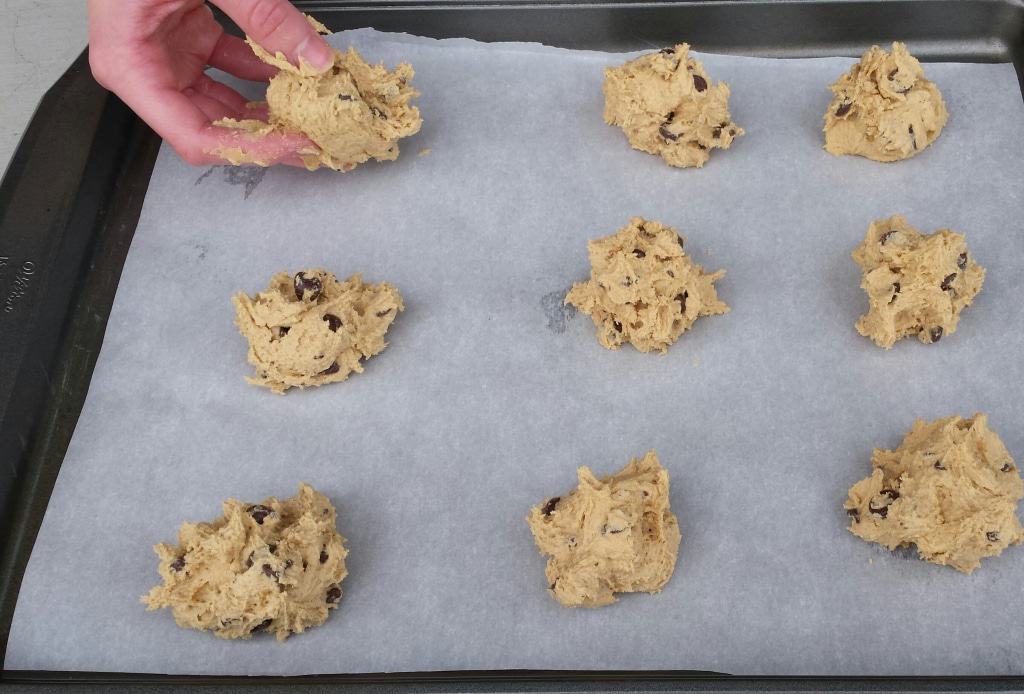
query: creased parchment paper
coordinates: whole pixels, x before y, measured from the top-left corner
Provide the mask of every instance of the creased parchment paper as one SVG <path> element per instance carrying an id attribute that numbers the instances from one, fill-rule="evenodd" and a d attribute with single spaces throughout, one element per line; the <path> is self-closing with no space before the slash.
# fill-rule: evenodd
<path id="1" fill-rule="evenodd" d="M 363 30 L 332 37 L 336 45 L 354 44 L 370 61 L 413 62 L 425 126 L 394 163 L 364 165 L 351 173 L 189 168 L 166 148 L 161 153 L 120 285 L 91 388 L 21 589 L 6 668 L 237 674 L 532 668 L 712 670 L 740 674 L 1024 674 L 1024 548 L 1013 548 L 970 577 L 862 542 L 847 532 L 842 505 L 849 485 L 868 474 L 872 446 L 894 447 L 915 419 L 985 411 L 1018 461 L 1024 461 L 1024 236 L 1021 231 L 1024 166 L 1024 104 L 1010 65 L 927 64 L 949 105 L 951 121 L 934 148 L 893 166 L 825 154 L 820 130 L 830 82 L 853 62 L 848 59 L 779 60 L 700 56 L 712 76 L 733 86 L 732 113 L 749 134 L 700 170 L 671 170 L 659 158 L 631 150 L 620 130 L 602 124 L 601 70 L 626 56 L 539 47 L 430 40 Z M 324 625 L 279 645 L 269 637 L 234 643 L 176 627 L 169 612 L 147 613 L 137 600 L 158 579 L 152 543 L 173 540 L 180 522 L 215 518 L 221 499 L 292 495 L 303 479 L 332 497 L 351 554 L 341 607 Z M 683 539 L 676 573 L 661 595 L 633 595 L 601 610 L 566 610 L 545 594 L 544 564 L 523 521 L 531 505 L 573 487 L 578 464 L 606 475 L 653 447 L 669 471 Z M 280 397 L 246 384 L 245 345 L 232 323 L 231 293 L 260 290 L 275 271 L 314 266 L 396 284 L 408 305 L 388 334 L 391 346 L 346 383 Z M 589 319 L 560 308 L 566 288 L 587 276 L 586 239 L 613 232 L 632 215 L 648 216 L 679 228 L 698 262 L 729 273 L 717 286 L 731 313 L 702 320 L 663 356 L 600 348 Z M 966 234 L 971 252 L 989 270 L 984 290 L 956 332 L 932 347 L 908 340 L 886 353 L 853 330 L 866 301 L 850 254 L 872 220 L 895 212 L 928 232 L 945 225 Z"/>

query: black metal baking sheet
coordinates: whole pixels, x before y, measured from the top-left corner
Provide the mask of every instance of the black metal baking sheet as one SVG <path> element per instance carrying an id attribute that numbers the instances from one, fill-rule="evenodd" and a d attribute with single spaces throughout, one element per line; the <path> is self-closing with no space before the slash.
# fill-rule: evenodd
<path id="1" fill-rule="evenodd" d="M 121 269 L 142 204 L 159 141 L 128 109 L 93 83 L 83 55 L 46 96 L 6 172 L 0 190 L 0 361 L 0 651 L 4 651 L 22 573 L 86 392 Z M 299 0 L 296 4 L 336 30 L 366 26 L 441 38 L 463 36 L 488 41 L 534 41 L 571 48 L 627 50 L 674 42 L 681 36 L 704 51 L 780 57 L 859 55 L 869 44 L 907 40 L 924 60 L 1014 63 L 1020 79 L 1024 54 L 1024 3 L 1007 1 L 899 0 L 887 2 L 703 2 L 584 3 L 316 2 Z M 876 688 L 1000 691 L 1024 688 L 1023 678 L 936 678 L 905 680 L 726 678 L 709 673 L 595 673 L 518 671 L 392 674 L 302 678 L 288 682 L 474 689 L 581 688 L 677 687 L 732 691 L 782 689 L 870 690 Z M 139 683 L 190 684 L 232 682 L 222 678 L 166 678 L 147 676 L 3 671 L 2 681 L 79 682 L 118 686 Z M 259 681 L 269 685 L 283 681 L 265 677 Z"/>

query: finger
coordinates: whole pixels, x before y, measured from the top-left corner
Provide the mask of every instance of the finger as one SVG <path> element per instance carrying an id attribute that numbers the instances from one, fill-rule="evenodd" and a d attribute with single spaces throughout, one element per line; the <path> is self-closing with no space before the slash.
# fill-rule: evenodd
<path id="1" fill-rule="evenodd" d="M 222 34 L 209 59 L 209 65 L 240 78 L 255 81 L 265 81 L 277 74 L 277 69 L 263 62 L 257 58 L 250 47 L 242 40 L 234 36 L 224 33 Z"/>
<path id="2" fill-rule="evenodd" d="M 228 107 L 224 103 L 200 93 L 192 87 L 184 89 L 182 94 L 190 100 L 196 107 L 200 109 L 205 117 L 210 121 L 216 121 L 225 118 L 231 118 L 236 119 L 240 117 L 237 111 Z"/>
<path id="3" fill-rule="evenodd" d="M 214 126 L 202 108 L 182 93 L 169 88 L 143 86 L 139 89 L 127 90 L 121 97 L 135 111 L 189 163 L 195 165 L 226 164 L 224 154 L 229 150 L 249 160 L 267 165 L 278 163 L 301 165 L 297 152 L 315 150 L 315 146 L 303 135 L 292 133 L 271 133 L 258 139 L 242 130 Z"/>
<path id="4" fill-rule="evenodd" d="M 237 113 L 245 113 L 248 100 L 232 88 L 211 78 L 205 74 L 201 74 L 191 86 L 200 94 L 217 100 L 230 108 Z"/>
<path id="5" fill-rule="evenodd" d="M 303 14 L 296 9 L 288 0 L 212 0 L 248 35 L 272 54 L 281 52 L 294 64 L 298 64 L 300 56 L 317 70 L 326 70 L 333 62 L 333 55 L 329 46 L 309 23 Z"/>

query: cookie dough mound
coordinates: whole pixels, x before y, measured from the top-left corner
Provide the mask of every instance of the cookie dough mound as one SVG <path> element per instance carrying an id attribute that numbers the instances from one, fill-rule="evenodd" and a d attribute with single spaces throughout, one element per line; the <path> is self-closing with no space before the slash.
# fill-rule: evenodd
<path id="1" fill-rule="evenodd" d="M 607 124 L 621 126 L 633 148 L 661 156 L 668 164 L 678 167 L 701 167 L 709 158 L 711 148 L 728 148 L 744 131 L 731 120 L 728 108 L 730 89 L 726 83 L 713 83 L 700 62 L 689 56 L 689 45 L 683 43 L 636 59 L 616 68 L 606 68 L 603 88 L 605 99 L 604 119 Z"/>
<path id="2" fill-rule="evenodd" d="M 256 368 L 256 375 L 246 381 L 282 393 L 292 387 L 317 386 L 346 380 L 352 372 L 362 373 L 361 361 L 380 353 L 387 345 L 384 336 L 398 312 L 404 310 L 402 298 L 396 288 L 386 283 L 375 285 L 365 284 L 358 273 L 340 283 L 333 274 L 320 269 L 310 269 L 291 275 L 283 271 L 272 278 L 267 290 L 252 297 L 240 292 L 232 298 L 236 311 L 236 324 L 249 344 L 248 361 Z"/>
<path id="3" fill-rule="evenodd" d="M 1016 515 L 1016 506 L 1024 496 L 1024 483 L 1017 468 L 998 435 L 989 429 L 985 414 L 977 414 L 970 420 L 955 416 L 926 423 L 919 419 L 895 451 L 875 449 L 872 458 L 872 475 L 852 486 L 845 507 L 852 520 L 849 530 L 864 540 L 880 543 L 890 549 L 915 545 L 922 559 L 969 573 L 979 567 L 981 558 L 999 555 L 1007 547 L 1024 541 L 1024 531 Z"/>
<path id="4" fill-rule="evenodd" d="M 663 353 L 700 317 L 726 313 L 730 308 L 718 298 L 714 283 L 726 274 L 723 269 L 709 275 L 683 251 L 684 241 L 673 228 L 635 216 L 615 234 L 588 243 L 588 250 L 591 266 L 591 280 L 574 284 L 564 301 L 591 316 L 597 328 L 597 338 L 605 348 L 616 349 L 626 341 L 642 352 L 657 350 Z"/>
<path id="5" fill-rule="evenodd" d="M 869 297 L 869 312 L 861 317 L 856 324 L 857 331 L 888 350 L 899 339 L 915 333 L 923 343 L 933 343 L 956 330 L 961 311 L 971 303 L 982 287 L 985 271 L 968 253 L 964 236 L 944 228 L 930 235 L 921 234 L 900 215 L 894 215 L 888 219 L 878 220 L 870 225 L 864 241 L 854 250 L 852 257 L 864 272 L 861 286 Z"/>
<path id="6" fill-rule="evenodd" d="M 351 46 L 346 53 L 334 49 L 334 65 L 319 73 L 302 60 L 299 68 L 292 65 L 282 54 L 272 55 L 250 39 L 246 40 L 261 60 L 281 70 L 270 81 L 266 96 L 270 121 L 222 119 L 216 125 L 241 129 L 257 137 L 274 130 L 303 133 L 317 145 L 317 150 L 303 154 L 303 160 L 309 170 L 324 166 L 345 172 L 372 158 L 380 161 L 395 160 L 399 154 L 398 139 L 418 133 L 422 123 L 418 109 L 409 103 L 420 93 L 409 85 L 415 72 L 409 64 L 401 63 L 391 72 L 381 65 L 371 66 Z M 243 149 L 233 148 L 215 153 L 228 158 L 233 164 L 248 163 L 267 164 L 247 157 Z M 309 17 L 314 27 L 322 33 L 329 33 L 323 25 Z"/>
<path id="7" fill-rule="evenodd" d="M 940 92 L 934 84 L 925 78 L 921 65 L 907 50 L 904 44 L 895 42 L 890 53 L 874 45 L 852 68 L 829 88 L 835 95 L 825 115 L 825 150 L 834 155 L 859 155 L 876 161 L 889 162 L 905 159 L 917 154 L 937 139 L 949 116 Z"/>
<path id="8" fill-rule="evenodd" d="M 681 536 L 676 517 L 669 509 L 669 474 L 660 464 L 655 451 L 650 451 L 640 460 L 634 459 L 615 475 L 598 480 L 586 466 L 578 469 L 579 487 L 567 495 L 552 498 L 533 508 L 527 520 L 541 553 L 550 556 L 545 570 L 551 593 L 564 606 L 598 607 L 615 602 L 614 592 L 659 592 L 670 579 L 675 567 Z"/>
<path id="9" fill-rule="evenodd" d="M 230 499 L 223 503 L 223 516 L 210 523 L 182 523 L 178 546 L 161 543 L 153 547 L 160 560 L 159 572 L 164 582 L 140 599 L 151 611 L 169 606 L 179 627 L 210 631 L 224 639 L 248 639 L 257 632 L 273 633 L 279 641 L 325 622 L 329 610 L 337 608 L 342 595 L 340 583 L 346 576 L 344 538 L 336 531 L 336 512 L 328 498 L 302 483 L 297 496 L 279 502 L 274 496 L 254 505 Z"/>

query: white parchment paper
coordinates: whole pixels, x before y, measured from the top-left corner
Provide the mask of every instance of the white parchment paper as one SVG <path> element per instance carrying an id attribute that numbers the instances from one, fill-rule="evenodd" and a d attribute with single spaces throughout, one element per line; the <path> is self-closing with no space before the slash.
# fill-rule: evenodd
<path id="1" fill-rule="evenodd" d="M 894 166 L 825 154 L 820 129 L 830 83 L 852 62 L 848 59 L 778 60 L 702 55 L 711 76 L 732 85 L 731 111 L 749 134 L 700 170 L 677 170 L 628 146 L 621 131 L 602 123 L 602 70 L 625 56 L 539 47 L 430 40 L 363 30 L 332 38 L 337 45 L 355 44 L 369 60 L 413 62 L 425 126 L 394 163 L 364 165 L 351 173 L 189 168 L 165 147 L 158 160 L 86 402 L 21 589 L 5 666 L 12 669 L 259 674 L 525 668 L 712 670 L 740 674 L 1024 674 L 1024 548 L 1013 548 L 970 577 L 865 543 L 848 533 L 842 504 L 849 486 L 868 473 L 871 449 L 896 446 L 915 419 L 985 411 L 1017 460 L 1024 460 L 1022 361 L 1024 105 L 1011 65 L 928 64 L 949 105 L 951 120 L 935 147 Z M 147 613 L 137 599 L 158 581 L 152 543 L 174 540 L 180 521 L 213 519 L 222 499 L 291 495 L 304 479 L 332 497 L 351 553 L 341 606 L 324 625 L 280 645 L 268 637 L 235 643 L 175 627 L 170 612 Z M 573 488 L 579 464 L 608 474 L 653 447 L 669 471 L 683 542 L 675 575 L 661 595 L 633 595 L 600 610 L 565 610 L 545 593 L 544 565 L 523 519 L 532 504 Z M 312 266 L 396 284 L 409 307 L 390 329 L 390 347 L 347 383 L 279 397 L 244 383 L 246 346 L 233 325 L 232 292 L 261 290 L 274 272 Z M 733 312 L 701 321 L 664 356 L 601 349 L 589 318 L 560 308 L 565 289 L 587 275 L 586 240 L 615 231 L 635 214 L 679 227 L 699 263 L 729 272 L 718 288 Z M 856 333 L 853 324 L 867 304 L 850 254 L 872 219 L 898 212 L 927 232 L 945 226 L 967 233 L 970 250 L 988 270 L 984 292 L 964 315 L 958 332 L 929 347 L 907 339 L 887 353 Z"/>

